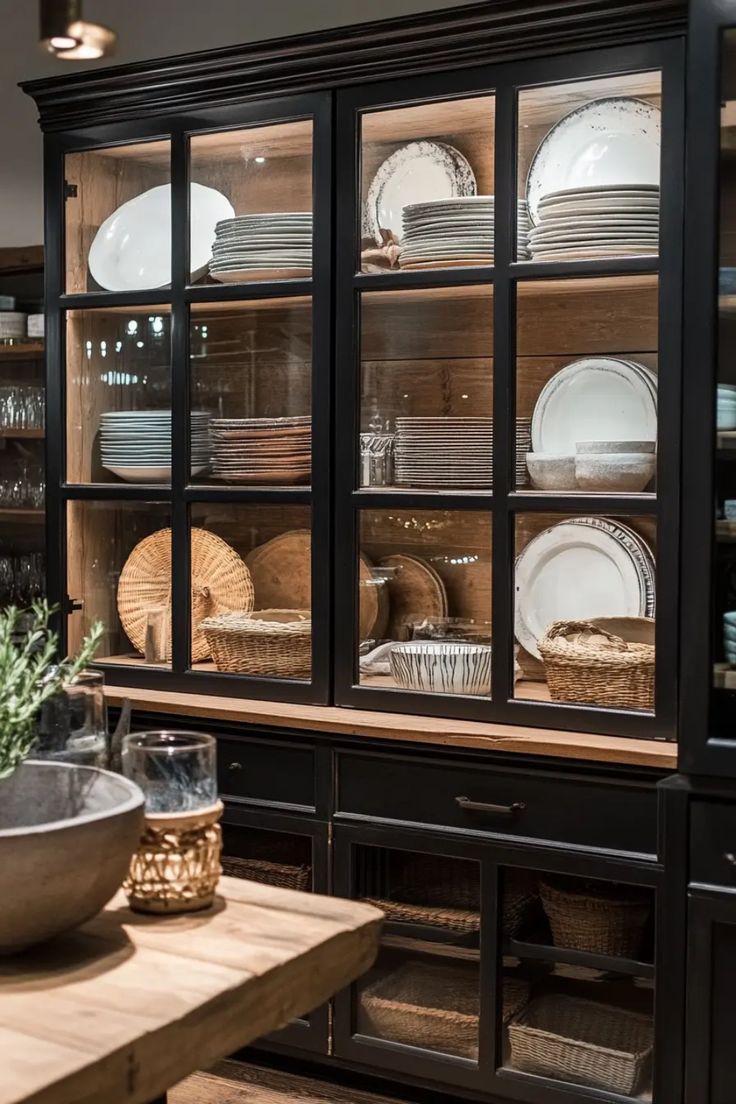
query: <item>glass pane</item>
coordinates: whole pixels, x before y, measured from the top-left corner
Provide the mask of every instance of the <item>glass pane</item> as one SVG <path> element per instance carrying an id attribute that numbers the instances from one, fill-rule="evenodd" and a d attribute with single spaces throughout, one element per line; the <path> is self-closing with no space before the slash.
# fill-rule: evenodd
<path id="1" fill-rule="evenodd" d="M 361 686 L 468 695 L 490 695 L 491 661 L 491 526 L 489 513 L 438 510 L 378 510 L 360 511 L 359 618 L 356 662 Z"/>
<path id="2" fill-rule="evenodd" d="M 736 148 L 736 30 L 728 30 L 723 34 L 722 47 L 721 144 L 719 166 L 720 187 L 718 341 L 716 421 L 717 431 L 715 473 L 716 499 L 716 533 L 713 582 L 714 598 L 713 638 L 714 684 L 721 692 L 716 696 L 716 706 L 721 724 L 731 726 L 736 708 L 736 370 L 734 356 L 736 349 L 736 160 L 733 153 Z"/>
<path id="3" fill-rule="evenodd" d="M 654 709 L 654 645 L 656 520 L 652 517 L 611 517 L 569 516 L 545 513 L 522 513 L 516 517 L 515 620 L 517 652 L 515 697 L 536 701 L 552 701 L 650 711 Z"/>
<path id="4" fill-rule="evenodd" d="M 661 73 L 651 72 L 622 75 L 528 89 L 519 93 L 518 196 L 528 201 L 530 228 L 526 235 L 519 225 L 517 258 L 539 261 L 581 260 L 614 256 L 657 255 L 658 249 L 660 161 L 660 127 Z"/>
<path id="5" fill-rule="evenodd" d="M 638 275 L 589 279 L 520 281 L 518 285 L 517 316 L 517 490 L 528 487 L 545 492 L 630 494 L 654 491 L 658 380 L 658 277 Z"/>
<path id="6" fill-rule="evenodd" d="M 44 535 L 45 459 L 44 455 L 45 381 L 43 345 L 35 342 L 10 348 L 17 343 L 11 338 L 6 344 L 0 340 L 3 355 L 0 361 L 0 608 L 7 605 L 26 606 L 45 592 L 45 542 Z"/>
<path id="7" fill-rule="evenodd" d="M 464 99 L 447 100 L 365 113 L 361 121 L 361 268 L 369 272 L 401 267 L 406 270 L 492 264 L 494 232 L 493 209 L 494 175 L 494 97 L 487 95 Z"/>
<path id="8" fill-rule="evenodd" d="M 224 874 L 265 884 L 309 892 L 312 888 L 312 840 L 309 836 L 244 826 L 229 822 L 226 815 L 222 822 L 223 842 L 222 866 Z"/>
<path id="9" fill-rule="evenodd" d="M 255 677 L 308 680 L 311 675 L 311 519 L 309 507 L 214 503 L 195 503 L 191 508 L 192 614 L 193 623 L 192 660 L 195 671 L 219 671 L 251 675 Z"/>
<path id="10" fill-rule="evenodd" d="M 503 943 L 502 981 L 498 1011 L 503 1025 L 503 1067 L 518 1072 L 600 1089 L 641 1100 L 651 1100 L 654 987 L 653 955 L 655 894 L 650 888 L 511 868 L 501 870 L 500 888 Z"/>
<path id="11" fill-rule="evenodd" d="M 239 283 L 254 280 L 310 277 L 312 258 L 312 162 L 313 128 L 311 118 L 297 121 L 196 135 L 190 141 L 192 280 L 204 283 Z"/>
<path id="12" fill-rule="evenodd" d="M 192 426 L 193 439 L 198 429 L 201 445 L 203 412 L 209 416 L 210 434 L 209 468 L 193 464 L 192 479 L 198 483 L 224 482 L 233 485 L 305 485 L 311 480 L 311 385 L 312 325 L 310 298 L 261 299 L 242 303 L 192 304 L 190 331 Z"/>
<path id="13" fill-rule="evenodd" d="M 360 486 L 489 491 L 492 484 L 493 286 L 364 293 L 361 300 L 361 345 Z"/>
<path id="14" fill-rule="evenodd" d="M 478 1060 L 478 1041 L 480 934 L 480 868 L 478 862 L 451 857 L 361 845 L 355 849 L 355 895 L 376 904 L 386 915 L 381 951 L 374 967 L 357 984 L 354 1005 L 354 1029 L 358 1034 Z"/>
<path id="15" fill-rule="evenodd" d="M 170 145 L 168 141 L 155 141 L 70 153 L 65 156 L 65 222 L 66 292 L 71 293 L 105 290 L 112 291 L 132 291 L 165 287 L 171 282 L 171 202 Z"/>
<path id="16" fill-rule="evenodd" d="M 169 666 L 171 657 L 171 546 L 170 509 L 167 505 L 142 502 L 123 503 L 75 501 L 68 503 L 67 526 L 67 590 L 70 600 L 79 606 L 68 618 L 69 650 L 74 653 L 93 622 L 99 619 L 106 628 L 97 656 L 97 661 L 130 666 Z"/>
<path id="17" fill-rule="evenodd" d="M 66 439 L 67 481 L 71 483 L 169 483 L 171 478 L 171 371 L 170 314 L 167 306 L 140 308 L 119 308 L 69 311 L 66 318 L 67 363 L 66 374 Z"/>

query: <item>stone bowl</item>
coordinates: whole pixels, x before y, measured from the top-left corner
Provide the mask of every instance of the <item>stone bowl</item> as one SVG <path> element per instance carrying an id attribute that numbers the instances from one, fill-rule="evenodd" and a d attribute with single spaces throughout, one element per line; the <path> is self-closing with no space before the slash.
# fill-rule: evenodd
<path id="1" fill-rule="evenodd" d="M 98 913 L 121 886 L 143 830 L 144 796 L 139 788 L 123 776 L 101 769 L 61 762 L 26 761 L 0 783 L 0 954 L 12 954 L 77 927 Z"/>
<path id="2" fill-rule="evenodd" d="M 540 490 L 551 491 L 575 490 L 575 457 L 571 455 L 562 455 L 530 452 L 526 454 L 526 461 L 533 487 Z"/>
<path id="3" fill-rule="evenodd" d="M 575 477 L 578 489 L 596 492 L 621 493 L 637 493 L 643 491 L 651 481 L 655 473 L 655 457 L 653 453 L 596 453 L 594 454 L 578 454 L 575 459 Z"/>

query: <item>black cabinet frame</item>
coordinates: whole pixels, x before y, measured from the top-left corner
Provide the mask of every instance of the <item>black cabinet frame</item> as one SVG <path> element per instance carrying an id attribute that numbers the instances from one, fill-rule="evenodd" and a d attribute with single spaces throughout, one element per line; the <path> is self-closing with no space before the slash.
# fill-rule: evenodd
<path id="1" fill-rule="evenodd" d="M 523 725 L 544 725 L 610 734 L 666 739 L 675 739 L 678 647 L 677 622 L 679 506 L 680 338 L 682 249 L 681 245 L 683 152 L 683 44 L 676 40 L 375 84 L 338 92 L 336 112 L 336 329 L 335 694 L 336 704 Z M 519 280 L 647 273 L 659 275 L 659 350 L 660 364 L 657 500 L 634 496 L 526 494 L 515 491 L 514 464 L 516 289 Z M 654 716 L 614 709 L 531 702 L 514 698 L 513 518 L 520 513 L 655 515 L 658 529 L 657 581 L 659 597 L 656 634 L 657 674 Z M 492 284 L 494 296 L 494 493 L 358 490 L 360 292 Z M 660 258 L 624 258 L 582 262 L 515 262 L 517 92 L 523 88 L 654 69 L 662 70 L 662 127 Z M 358 614 L 358 520 L 362 508 L 480 510 L 492 517 L 493 682 L 491 700 L 359 686 L 355 675 Z M 359 244 L 360 114 L 414 103 L 481 95 L 495 95 L 495 266 L 372 274 L 356 272 Z"/>
<path id="2" fill-rule="evenodd" d="M 48 396 L 47 456 L 48 592 L 67 614 L 76 595 L 67 595 L 66 504 L 73 501 L 162 503 L 170 506 L 172 533 L 172 670 L 100 664 L 110 682 L 204 693 L 232 694 L 300 702 L 328 702 L 331 682 L 331 591 L 329 573 L 319 569 L 312 573 L 313 641 L 311 682 L 192 671 L 189 663 L 190 611 L 189 515 L 192 503 L 302 504 L 311 506 L 312 558 L 317 565 L 329 563 L 331 543 L 331 337 L 332 129 L 330 92 L 320 92 L 268 101 L 192 110 L 186 114 L 156 115 L 155 119 L 91 127 L 45 137 L 47 370 Z M 313 447 L 311 488 L 255 489 L 189 485 L 189 305 L 198 303 L 298 296 L 312 297 L 312 391 Z M 312 278 L 223 286 L 190 286 L 189 281 L 189 138 L 202 133 L 305 119 L 313 119 L 312 185 L 314 200 L 314 234 L 321 247 L 315 250 Z M 172 478 L 170 487 L 137 485 L 73 484 L 66 482 L 65 318 L 68 310 L 112 306 L 143 306 L 163 303 L 171 309 Z M 171 139 L 172 284 L 165 289 L 131 292 L 65 293 L 64 154 L 156 139 Z M 66 618 L 61 617 L 61 632 L 65 642 Z"/>

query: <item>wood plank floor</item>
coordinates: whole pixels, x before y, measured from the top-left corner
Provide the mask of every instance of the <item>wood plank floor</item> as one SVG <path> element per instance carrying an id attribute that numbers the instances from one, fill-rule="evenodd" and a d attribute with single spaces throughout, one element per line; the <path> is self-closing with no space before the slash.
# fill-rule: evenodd
<path id="1" fill-rule="evenodd" d="M 168 1104 L 402 1104 L 396 1099 L 303 1076 L 225 1060 L 206 1073 L 196 1073 L 168 1093 Z"/>

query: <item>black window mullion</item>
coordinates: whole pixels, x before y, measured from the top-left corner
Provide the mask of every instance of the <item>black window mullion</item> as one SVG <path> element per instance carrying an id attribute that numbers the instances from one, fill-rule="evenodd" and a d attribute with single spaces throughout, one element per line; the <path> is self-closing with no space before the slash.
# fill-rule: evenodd
<path id="1" fill-rule="evenodd" d="M 172 136 L 171 160 L 172 200 L 171 221 L 172 235 L 171 264 L 171 381 L 172 437 L 171 511 L 172 545 L 171 615 L 172 619 L 172 669 L 181 673 L 190 666 L 191 610 L 190 555 L 188 506 L 184 492 L 189 479 L 190 466 L 189 449 L 189 355 L 188 310 L 184 292 L 189 276 L 189 152 L 187 137 L 180 131 Z"/>
<path id="2" fill-rule="evenodd" d="M 493 450 L 492 565 L 492 700 L 497 703 L 506 702 L 513 693 L 513 629 L 512 572 L 514 559 L 513 536 L 514 516 L 508 511 L 508 495 L 515 487 L 515 373 L 515 290 L 510 273 L 515 245 L 516 229 L 516 107 L 514 87 L 503 85 L 496 90 L 495 109 L 495 195 L 494 268 Z"/>

